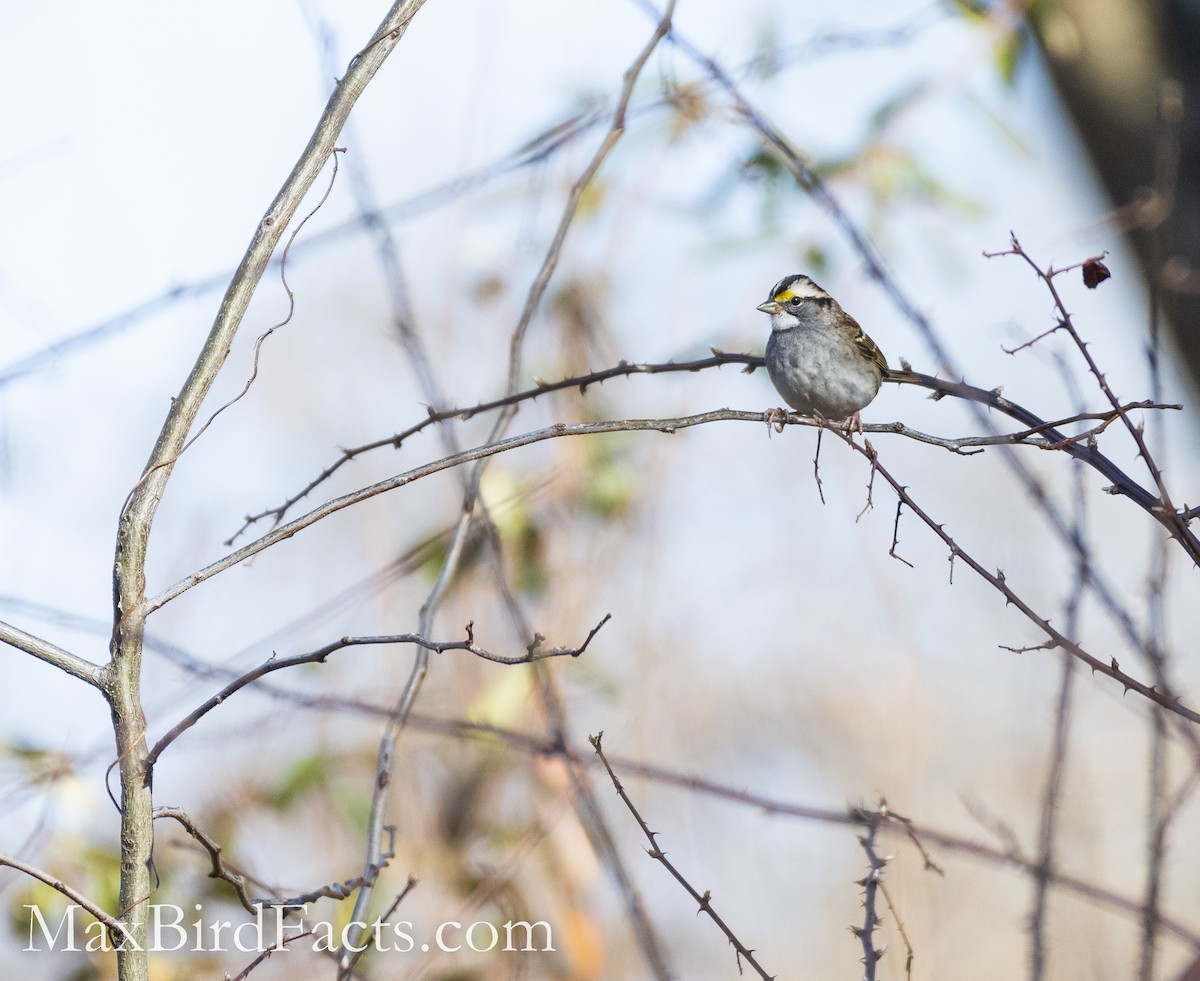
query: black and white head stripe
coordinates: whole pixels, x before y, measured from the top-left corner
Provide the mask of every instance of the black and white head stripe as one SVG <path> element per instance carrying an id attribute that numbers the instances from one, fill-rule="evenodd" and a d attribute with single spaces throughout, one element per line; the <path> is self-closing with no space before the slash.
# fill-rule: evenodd
<path id="1" fill-rule="evenodd" d="M 828 298 L 828 294 L 815 283 L 806 275 L 799 274 L 787 277 L 779 282 L 773 289 L 770 298 L 779 303 L 785 303 L 793 299 L 821 299 Z"/>

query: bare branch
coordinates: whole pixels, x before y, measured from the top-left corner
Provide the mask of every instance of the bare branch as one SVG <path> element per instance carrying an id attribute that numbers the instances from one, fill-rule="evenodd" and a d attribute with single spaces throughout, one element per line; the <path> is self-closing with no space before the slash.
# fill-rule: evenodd
<path id="1" fill-rule="evenodd" d="M 1115 492 L 1127 496 L 1164 525 L 1161 502 L 1090 444 L 1093 439 L 1124 413 L 1138 409 L 1179 410 L 1179 404 L 1146 401 L 1132 402 L 1104 412 L 1086 412 L 1048 422 L 1022 406 L 1002 397 L 997 390 L 987 390 L 906 370 L 890 372 L 887 381 L 930 389 L 936 398 L 951 396 L 986 406 L 1022 422 L 1027 428 L 1015 433 L 973 437 L 945 438 L 920 432 L 900 423 L 864 425 L 864 432 L 896 434 L 967 456 L 990 446 L 1026 444 L 1049 450 L 1064 450 L 1091 466 L 1111 481 Z M 349 449 L 298 492 L 278 506 L 247 517 L 245 523 L 225 544 L 229 545 L 251 525 L 269 516 L 278 524 L 291 507 L 353 459 L 365 453 L 390 446 L 397 447 L 413 435 L 431 425 L 454 418 L 464 419 L 538 398 L 540 394 L 578 388 L 583 395 L 589 387 L 615 377 L 680 372 L 696 372 L 728 364 L 739 364 L 751 372 L 764 364 L 761 356 L 714 351 L 713 357 L 686 362 L 648 363 L 621 362 L 612 368 L 563 379 L 553 383 L 539 382 L 535 387 L 470 407 L 431 411 L 422 420 L 398 434 Z M 1074 437 L 1061 433 L 1061 427 L 1087 421 L 1098 421 L 1102 424 Z M 785 412 L 777 420 L 780 428 L 785 420 L 797 424 L 814 425 L 812 421 Z M 1180 543 L 1200 557 L 1200 541 L 1191 536 Z"/>
<path id="2" fill-rule="evenodd" d="M 1192 722 L 1200 722 L 1200 713 L 1183 706 L 1178 697 L 1155 686 L 1148 686 L 1120 670 L 1115 661 L 1107 663 L 1095 657 L 1057 630 L 1009 587 L 1002 572 L 992 573 L 962 549 L 941 524 L 937 523 L 915 503 L 904 486 L 880 464 L 876 455 L 872 464 L 906 506 L 915 514 L 942 540 L 949 550 L 952 558 L 960 558 L 977 574 L 1003 595 L 1008 603 L 1016 607 L 1047 636 L 1049 645 L 1063 648 L 1089 666 L 1093 672 L 1099 672 L 1121 683 L 1125 690 L 1134 690 L 1156 704 Z M 870 459 L 865 448 L 837 429 L 832 429 L 838 436 L 856 451 Z"/>
<path id="3" fill-rule="evenodd" d="M 507 394 L 518 391 L 524 340 L 529 325 L 552 276 L 583 194 L 624 132 L 626 112 L 635 85 L 647 61 L 669 28 L 676 0 L 670 0 L 651 37 L 624 74 L 622 89 L 609 131 L 569 193 L 560 221 L 511 336 Z M 380 740 L 375 785 L 368 822 L 368 856 L 373 854 L 386 805 L 396 743 L 426 676 L 428 657 L 426 651 L 419 651 L 408 680 Z M 420 628 L 425 632 L 458 565 L 487 457 L 481 454 L 464 488 L 462 512 L 456 526 L 454 537 L 435 584 L 420 612 Z M 650 966 L 658 978 L 669 977 L 665 962 L 638 909 L 633 909 L 632 922 Z M 516 411 L 507 407 L 494 424 L 488 442 L 493 445 L 500 441 Z M 352 915 L 354 922 L 364 921 L 372 892 L 367 886 L 357 897 Z M 339 979 L 349 975 L 351 960 L 343 950 L 339 958 Z M 354 930 L 355 941 L 362 931 Z"/>
<path id="4" fill-rule="evenodd" d="M 651 831 L 624 789 L 604 754 L 601 745 L 603 733 L 588 737 L 597 756 L 604 767 L 618 795 L 635 819 L 650 844 L 648 851 L 650 857 L 661 863 L 698 904 L 700 911 L 704 911 L 724 934 L 737 953 L 739 965 L 742 958 L 755 969 L 761 978 L 771 981 L 772 977 L 757 963 L 752 951 L 743 944 L 712 907 L 710 894 L 707 890 L 702 896 L 666 857 L 657 842 L 656 833 Z"/>
<path id="5" fill-rule="evenodd" d="M 403 889 L 397 895 L 387 909 L 380 918 L 381 922 L 387 923 L 393 914 L 416 886 L 418 882 L 416 878 L 410 875 Z M 363 945 L 360 949 L 356 950 L 343 968 L 339 970 L 339 978 L 349 978 L 358 964 L 370 949 L 371 945 Z"/>
<path id="6" fill-rule="evenodd" d="M 255 969 L 271 958 L 277 951 L 284 950 L 289 944 L 316 934 L 313 928 L 300 933 L 290 935 L 281 939 L 274 945 L 265 949 L 260 953 L 237 975 L 232 977 L 231 981 L 245 981 Z"/>
<path id="7" fill-rule="evenodd" d="M 888 554 L 910 568 L 914 568 L 913 564 L 899 555 L 897 551 L 898 543 L 898 532 L 901 514 L 904 502 L 898 498 L 893 530 L 893 538 Z M 876 471 L 873 463 L 872 468 L 872 480 Z"/>
<path id="8" fill-rule="evenodd" d="M 1044 283 L 1052 298 L 1059 315 L 1059 327 L 1068 333 L 1101 391 L 1120 416 L 1155 484 L 1163 512 L 1162 522 L 1175 534 L 1187 531 L 1186 522 L 1172 503 L 1160 470 L 1154 460 L 1146 443 L 1142 427 L 1134 424 L 1111 389 L 1106 378 L 1077 330 L 1054 281 L 1057 275 L 1075 266 L 1065 267 L 1059 270 L 1047 267 L 1044 271 L 1021 246 L 1014 234 L 1011 240 L 1011 249 L 1001 254 L 1020 256 Z M 1200 561 L 1200 555 L 1193 555 L 1193 561 Z"/>
<path id="9" fill-rule="evenodd" d="M 288 308 L 285 317 L 271 326 L 257 337 L 254 344 L 251 371 L 241 389 L 232 397 L 212 412 L 210 416 L 188 440 L 179 451 L 180 455 L 199 439 L 221 414 L 238 402 L 247 394 L 258 377 L 262 347 L 268 338 L 291 322 L 295 311 L 295 295 L 287 279 L 287 260 L 293 245 L 303 228 L 326 203 L 337 180 L 339 155 L 345 152 L 343 148 L 334 147 L 330 154 L 332 168 L 328 186 L 313 208 L 297 223 L 282 251 L 279 267 L 280 282 L 287 296 Z"/>
<path id="10" fill-rule="evenodd" d="M 868 859 L 869 867 L 867 875 L 857 883 L 864 889 L 862 926 L 851 926 L 851 932 L 859 939 L 863 949 L 864 981 L 876 981 L 878 962 L 885 948 L 875 948 L 875 929 L 882 922 L 876 911 L 876 896 L 882 877 L 883 869 L 889 860 L 878 855 L 875 840 L 879 824 L 875 822 L 868 825 L 866 834 L 858 836 L 858 840 Z"/>
<path id="11" fill-rule="evenodd" d="M 435 653 L 457 650 L 464 650 L 490 661 L 506 665 L 524 664 L 559 656 L 578 657 L 584 652 L 597 632 L 610 620 L 612 614 L 606 614 L 596 626 L 592 628 L 580 646 L 542 649 L 543 636 L 537 633 L 523 655 L 507 656 L 495 654 L 475 644 L 473 622 L 466 626 L 467 639 L 460 641 L 434 641 L 415 633 L 353 637 L 346 636 L 308 653 L 282 658 L 272 657 L 255 668 L 237 677 L 179 722 L 154 745 L 147 757 L 147 766 L 152 768 L 165 749 L 207 714 L 227 700 L 231 695 L 273 672 L 311 663 L 323 663 L 331 654 L 346 648 L 358 646 L 403 645 L 413 644 Z"/>
<path id="12" fill-rule="evenodd" d="M 115 945 L 119 947 L 129 943 L 136 950 L 138 945 L 122 922 L 103 910 L 72 887 L 46 872 L 10 856 L 0 853 L 0 866 L 6 866 L 30 876 L 57 891 L 90 914 L 107 928 L 114 937 L 120 938 Z"/>
<path id="13" fill-rule="evenodd" d="M 114 613 L 109 682 L 105 689 L 112 713 L 121 781 L 121 860 L 120 907 L 135 940 L 143 947 L 149 924 L 148 898 L 152 893 L 151 873 L 153 804 L 141 687 L 141 669 L 146 615 L 145 559 L 155 517 L 173 470 L 203 404 L 227 358 L 246 311 L 270 259 L 307 192 L 334 152 L 337 137 L 354 104 L 404 33 L 425 0 L 396 0 L 368 44 L 354 57 L 326 105 L 304 151 L 260 221 L 245 254 L 229 284 L 198 358 L 170 407 L 144 469 L 127 498 L 119 518 L 113 570 Z M 138 956 L 118 951 L 119 981 L 143 981 L 148 976 L 144 949 Z"/>
<path id="14" fill-rule="evenodd" d="M 105 682 L 105 672 L 102 666 L 86 660 L 51 643 L 5 622 L 0 621 L 0 642 L 31 655 L 62 670 L 68 674 L 102 690 Z"/>
<path id="15" fill-rule="evenodd" d="M 175 820 L 208 853 L 211 863 L 209 877 L 223 880 L 233 887 L 240 903 L 245 910 L 253 914 L 258 910 L 246 888 L 246 877 L 233 871 L 226 866 L 221 856 L 222 849 L 213 839 L 199 828 L 183 809 L 169 806 L 155 807 L 153 814 L 154 819 L 169 818 Z"/>
<path id="16" fill-rule="evenodd" d="M 225 881 L 233 887 L 242 906 L 248 912 L 254 915 L 262 906 L 284 908 L 284 916 L 288 915 L 288 910 L 298 910 L 324 897 L 342 901 L 368 881 L 373 882 L 394 856 L 394 828 L 389 828 L 389 844 L 383 851 L 383 860 L 364 875 L 322 886 L 310 892 L 293 897 L 280 897 L 252 898 L 247 888 L 247 877 L 231 869 L 223 860 L 221 846 L 198 826 L 182 808 L 163 806 L 154 809 L 153 819 L 169 818 L 177 822 L 209 855 L 211 866 L 209 877 Z M 416 881 L 410 878 L 410 888 Z"/>

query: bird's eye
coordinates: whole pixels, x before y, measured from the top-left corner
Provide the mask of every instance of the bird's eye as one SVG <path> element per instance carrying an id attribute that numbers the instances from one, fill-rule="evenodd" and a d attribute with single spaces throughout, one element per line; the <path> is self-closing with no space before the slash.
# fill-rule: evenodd
<path id="1" fill-rule="evenodd" d="M 801 297 L 797 296 L 793 296 L 788 302 L 792 307 L 798 307 L 801 303 Z"/>

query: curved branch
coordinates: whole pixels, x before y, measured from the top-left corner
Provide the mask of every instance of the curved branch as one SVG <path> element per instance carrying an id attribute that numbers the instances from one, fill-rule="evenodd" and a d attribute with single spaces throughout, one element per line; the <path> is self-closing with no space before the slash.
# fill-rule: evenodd
<path id="1" fill-rule="evenodd" d="M 581 646 L 543 649 L 544 636 L 536 634 L 523 655 L 513 656 L 497 655 L 475 644 L 473 622 L 466 626 L 467 639 L 460 641 L 434 641 L 415 633 L 356 637 L 346 636 L 308 653 L 284 658 L 272 657 L 257 667 L 235 678 L 178 723 L 156 743 L 147 756 L 147 767 L 152 768 L 165 749 L 180 736 L 236 692 L 273 672 L 309 663 L 323 663 L 332 653 L 353 646 L 403 645 L 413 644 L 435 653 L 456 650 L 464 650 L 487 660 L 506 665 L 529 663 L 554 657 L 577 657 L 583 654 L 595 635 L 612 616 L 608 613 L 590 630 Z"/>
<path id="2" fill-rule="evenodd" d="M 1112 482 L 1109 492 L 1126 496 L 1164 526 L 1200 564 L 1200 541 L 1186 526 L 1187 514 L 1177 523 L 1163 507 L 1162 502 L 1090 443 L 1089 432 L 1069 437 L 1059 427 L 1079 421 L 1100 420 L 1103 424 L 1090 433 L 1097 436 L 1115 418 L 1135 409 L 1181 409 L 1180 405 L 1140 401 L 1117 406 L 1110 412 L 1085 413 L 1049 422 L 1023 406 L 1001 396 L 998 390 L 989 390 L 908 370 L 891 370 L 884 381 L 929 389 L 935 398 L 951 396 L 988 407 L 1018 421 L 1028 428 L 1019 433 L 948 439 L 917 432 L 898 423 L 864 426 L 866 432 L 891 432 L 958 452 L 968 447 L 1028 443 L 1047 449 L 1060 449 L 1088 465 Z M 366 453 L 389 446 L 398 448 L 410 437 L 435 424 L 452 419 L 468 420 L 478 415 L 537 399 L 539 395 L 574 389 L 585 395 L 588 388 L 613 378 L 683 372 L 692 373 L 729 364 L 741 365 L 749 373 L 764 365 L 761 356 L 724 352 L 714 347 L 712 357 L 683 362 L 647 363 L 619 362 L 616 366 L 548 383 L 538 380 L 535 387 L 470 406 L 428 412 L 425 418 L 397 434 L 343 451 L 340 457 L 309 482 L 303 489 L 277 506 L 247 517 L 242 527 L 224 543 L 229 546 L 251 525 L 270 516 L 277 524 L 290 509 L 350 461 Z M 1032 436 L 1043 436 L 1044 443 L 1033 443 Z"/>
<path id="3" fill-rule="evenodd" d="M 444 470 L 533 443 L 566 436 L 635 431 L 656 431 L 670 434 L 685 428 L 720 421 L 763 422 L 763 412 L 722 409 L 680 417 L 649 419 L 629 419 L 570 424 L 560 423 L 457 453 L 334 498 L 173 584 L 146 602 L 145 613 L 157 610 L 194 586 L 230 568 L 340 510 Z M 1127 495 L 1163 524 L 1157 499 L 1095 448 L 1075 442 L 1037 416 L 996 393 L 911 372 L 894 372 L 888 380 L 902 384 L 912 384 L 990 405 L 1043 434 L 1069 454 L 1088 463 L 1114 482 L 1110 492 Z M 761 364 L 763 359 L 745 355 L 724 355 L 684 365 L 657 366 L 657 370 L 695 370 L 723 363 Z M 889 424 L 864 425 L 864 432 L 912 434 L 906 427 Z M 814 421 L 792 415 L 787 418 L 790 424 L 815 425 Z M 635 365 L 612 370 L 628 374 L 640 373 Z M 939 438 L 921 434 L 922 441 L 937 443 Z M 1011 437 L 1000 437 L 998 443 L 1019 442 Z"/>
<path id="4" fill-rule="evenodd" d="M 164 806 L 155 808 L 153 814 L 154 819 L 170 818 L 177 822 L 208 854 L 211 866 L 209 877 L 227 882 L 232 886 L 242 907 L 251 914 L 256 914 L 264 907 L 279 907 L 286 915 L 292 910 L 303 911 L 307 905 L 321 898 L 343 900 L 366 882 L 373 882 L 394 856 L 394 828 L 389 828 L 391 841 L 384 851 L 382 863 L 372 867 L 366 875 L 324 885 L 307 893 L 293 897 L 276 896 L 261 898 L 251 897 L 247 888 L 247 877 L 231 869 L 222 858 L 222 849 L 213 838 L 202 830 L 182 808 Z M 409 878 L 409 890 L 415 885 L 415 880 Z"/>

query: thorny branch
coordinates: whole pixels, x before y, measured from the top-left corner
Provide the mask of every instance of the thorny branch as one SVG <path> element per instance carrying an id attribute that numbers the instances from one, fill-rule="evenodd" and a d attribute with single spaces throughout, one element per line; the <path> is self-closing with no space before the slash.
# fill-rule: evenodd
<path id="1" fill-rule="evenodd" d="M 875 948 L 875 929 L 883 922 L 876 910 L 878 887 L 882 879 L 883 870 L 890 859 L 879 856 L 876 850 L 877 823 L 867 825 L 866 833 L 858 835 L 858 840 L 867 857 L 869 866 L 867 875 L 856 883 L 863 888 L 863 922 L 861 926 L 850 926 L 851 931 L 859 940 L 863 948 L 864 981 L 876 981 L 878 962 L 887 947 Z"/>
<path id="2" fill-rule="evenodd" d="M 1051 296 L 1058 314 L 1058 324 L 1048 334 L 1060 329 L 1067 333 L 1083 358 L 1097 385 L 1118 415 L 1137 447 L 1138 452 L 1153 480 L 1158 493 L 1161 511 L 1160 521 L 1184 544 L 1189 533 L 1187 523 L 1171 500 L 1160 470 L 1155 462 L 1144 437 L 1144 427 L 1133 422 L 1110 387 L 1107 380 L 1075 326 L 1055 283 L 1055 277 L 1086 263 L 1078 264 L 1057 269 L 1049 266 L 1044 269 L 1023 249 L 1015 235 L 1010 233 L 1011 249 L 1001 252 L 983 254 L 988 257 L 1010 255 L 1020 257 L 1044 283 Z M 1200 563 L 1200 551 L 1192 551 L 1193 562 Z M 1035 338 L 1030 344 L 1042 338 Z"/>
<path id="3" fill-rule="evenodd" d="M 631 419 L 590 423 L 558 424 L 456 454 L 336 498 L 204 568 L 147 601 L 150 609 L 158 608 L 194 586 L 333 513 L 375 495 L 393 490 L 436 472 L 533 443 L 566 436 L 631 431 L 656 431 L 670 434 L 686 428 L 719 421 L 763 422 L 764 413 L 725 409 L 668 419 Z M 1092 668 L 1191 721 L 1200 721 L 1200 714 L 1182 706 L 1176 697 L 1137 681 L 1121 670 L 1114 657 L 1108 665 L 1088 653 L 1054 628 L 1006 585 L 1002 573 L 992 574 L 962 550 L 941 526 L 916 505 L 903 486 L 879 463 L 876 455 L 838 429 L 825 426 L 867 458 L 892 487 L 904 504 L 942 539 L 952 555 L 960 557 L 1039 627 L 1055 645 L 1069 650 Z M 1122 492 L 1136 499 L 1137 490 L 1148 495 L 1095 449 L 1070 442 L 1063 450 L 1091 462 L 1099 471 L 1122 482 Z M 786 419 L 789 424 L 816 425 L 816 421 L 790 415 Z M 867 432 L 896 432 L 894 425 L 864 427 Z M 923 385 L 925 378 L 909 373 L 904 380 Z M 1063 435 L 1054 429 L 1044 431 L 1050 438 L 1061 441 Z M 992 393 L 983 393 L 1016 411 L 1016 407 Z M 1022 418 L 1028 424 L 1040 426 L 1043 420 Z M 970 388 L 952 383 L 950 389 Z M 940 391 L 943 384 L 931 379 Z"/>
<path id="4" fill-rule="evenodd" d="M 310 663 L 323 663 L 332 654 L 345 648 L 357 646 L 404 645 L 414 644 L 430 652 L 439 653 L 456 650 L 464 650 L 487 660 L 506 665 L 529 663 L 553 657 L 577 657 L 584 653 L 594 636 L 612 616 L 607 613 L 588 633 L 583 643 L 577 647 L 554 647 L 546 650 L 541 646 L 545 639 L 541 634 L 536 634 L 523 655 L 503 656 L 491 652 L 475 644 L 473 622 L 467 624 L 465 641 L 434 641 L 415 633 L 353 637 L 345 636 L 311 652 L 284 658 L 272 657 L 255 668 L 234 679 L 178 723 L 158 741 L 148 755 L 147 765 L 152 768 L 164 750 L 181 735 L 235 693 L 270 673 Z"/>
<path id="5" fill-rule="evenodd" d="M 888 807 L 886 827 L 904 835 L 920 853 L 927 870 L 943 874 L 925 844 L 988 863 L 1013 866 L 1032 878 L 1042 879 L 1052 887 L 1138 919 L 1144 912 L 1139 901 L 1058 869 L 1047 869 L 1040 861 L 1023 856 L 1015 847 L 1000 849 L 914 822 Z M 839 809 L 789 802 L 637 759 L 609 756 L 614 769 L 696 794 L 743 805 L 762 812 L 833 825 L 864 825 L 878 818 L 879 812 L 858 807 Z M 561 758 L 583 767 L 598 765 L 594 754 L 574 747 L 555 737 L 549 738 L 486 723 L 428 716 L 416 711 L 410 717 L 410 725 L 423 732 L 454 739 L 464 738 L 501 743 L 526 753 L 547 758 Z M 255 690 L 293 706 L 317 712 L 335 711 L 386 718 L 391 708 L 352 698 L 292 691 L 264 682 Z M 236 677 L 236 671 L 206 664 L 165 646 L 161 650 L 191 674 L 206 677 Z M 1188 946 L 1200 950 L 1200 934 L 1184 923 L 1158 913 L 1158 926 Z M 104 633 L 104 623 L 90 625 Z M 88 630 L 89 624 L 80 622 L 75 626 Z"/>
<path id="6" fill-rule="evenodd" d="M 951 396 L 988 406 L 1024 424 L 1027 428 L 1014 433 L 975 437 L 945 438 L 923 433 L 899 423 L 864 424 L 864 432 L 896 434 L 965 455 L 976 453 L 989 446 L 1025 444 L 1049 450 L 1062 450 L 1087 463 L 1112 482 L 1110 493 L 1125 495 L 1161 522 L 1160 502 L 1094 447 L 1091 442 L 1124 412 L 1136 410 L 1179 410 L 1181 405 L 1144 401 L 1128 403 L 1106 412 L 1086 412 L 1048 422 L 1020 405 L 1002 397 L 997 390 L 987 390 L 910 371 L 892 371 L 886 381 L 929 389 L 935 398 Z M 480 414 L 534 400 L 546 393 L 576 389 L 583 395 L 592 386 L 617 377 L 683 372 L 692 373 L 729 364 L 742 365 L 744 371 L 752 371 L 764 364 L 761 356 L 724 352 L 714 348 L 712 357 L 684 362 L 646 363 L 619 362 L 617 366 L 549 383 L 538 380 L 535 387 L 474 405 L 428 412 L 425 418 L 397 434 L 346 450 L 296 494 L 275 507 L 247 517 L 242 527 L 224 543 L 229 546 L 254 523 L 270 517 L 277 526 L 294 506 L 354 458 L 385 447 L 399 448 L 406 440 L 430 426 L 452 419 L 468 420 Z M 1099 424 L 1071 437 L 1060 431 L 1064 426 L 1093 420 Z"/>
<path id="7" fill-rule="evenodd" d="M 978 575 L 1004 596 L 1007 604 L 1015 606 L 1046 635 L 1051 646 L 1062 648 L 1081 660 L 1093 670 L 1118 681 L 1127 690 L 1134 690 L 1144 697 L 1192 722 L 1200 722 L 1200 713 L 1182 705 L 1178 696 L 1154 686 L 1148 686 L 1122 671 L 1115 657 L 1106 663 L 1092 655 L 1055 628 L 1009 587 L 1002 571 L 990 572 L 962 548 L 944 528 L 916 504 L 907 490 L 880 462 L 850 436 L 837 429 L 832 429 L 834 433 L 857 452 L 868 459 L 901 500 L 948 548 L 952 557 L 960 558 Z"/>
<path id="8" fill-rule="evenodd" d="M 672 876 L 688 893 L 724 934 L 737 953 L 740 967 L 742 958 L 755 969 L 761 978 L 772 981 L 772 977 L 756 961 L 751 950 L 742 943 L 712 907 L 710 892 L 700 894 L 668 859 L 658 844 L 655 832 L 651 831 L 627 793 L 602 750 L 603 731 L 596 735 L 589 736 L 589 740 L 606 771 L 619 797 L 633 816 L 650 844 L 647 854 L 665 867 Z"/>
<path id="9" fill-rule="evenodd" d="M 954 376 L 960 375 L 931 323 L 890 275 L 880 252 L 847 212 L 819 174 L 762 111 L 747 98 L 727 71 L 674 28 L 668 39 L 726 93 L 737 113 L 775 155 L 780 165 L 791 174 L 797 185 L 827 214 L 839 232 L 843 234 L 867 271 L 924 341 L 943 374 Z M 1185 526 L 1196 514 L 1171 508 L 1166 514 L 1167 497 L 1162 493 L 1157 497 L 1131 482 L 1128 486 L 1114 480 L 1114 493 L 1128 493 L 1178 540 L 1195 565 L 1200 565 L 1200 541 Z M 1088 559 L 1087 550 L 1081 539 L 1072 534 L 1071 524 L 1045 492 L 1039 480 L 1016 454 L 1009 452 L 1001 455 L 1034 503 L 1045 514 L 1057 536 L 1083 561 Z M 1093 574 L 1089 587 L 1116 618 L 1136 649 L 1152 660 L 1147 644 L 1133 625 L 1118 596 L 1099 575 Z M 974 417 L 984 431 L 993 431 L 992 419 L 977 405 L 972 407 Z M 654 10 L 652 0 L 634 0 L 637 5 L 653 16 Z M 1074 455 L 1095 467 L 1099 461 L 1090 461 L 1072 451 Z"/>

